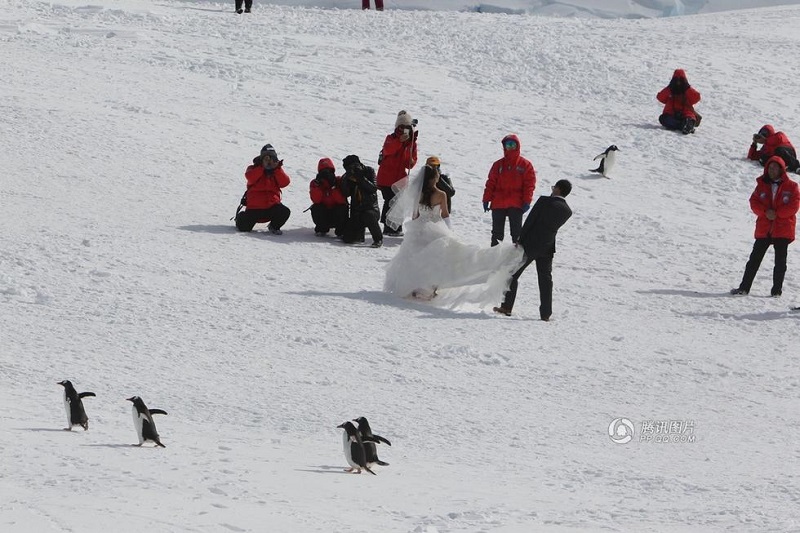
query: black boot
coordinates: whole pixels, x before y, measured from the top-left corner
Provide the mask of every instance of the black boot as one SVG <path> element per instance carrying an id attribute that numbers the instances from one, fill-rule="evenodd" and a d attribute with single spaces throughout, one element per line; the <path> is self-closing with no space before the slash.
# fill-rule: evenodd
<path id="1" fill-rule="evenodd" d="M 245 0 L 245 13 L 249 13 L 251 12 L 252 4 L 252 0 Z"/>
<path id="2" fill-rule="evenodd" d="M 243 0 L 235 0 L 235 11 L 237 14 L 241 14 L 242 12 L 242 6 Z"/>
<path id="3" fill-rule="evenodd" d="M 682 130 L 682 134 L 687 134 L 694 133 L 695 129 L 695 124 L 696 124 L 695 120 L 691 118 L 686 118 Z"/>

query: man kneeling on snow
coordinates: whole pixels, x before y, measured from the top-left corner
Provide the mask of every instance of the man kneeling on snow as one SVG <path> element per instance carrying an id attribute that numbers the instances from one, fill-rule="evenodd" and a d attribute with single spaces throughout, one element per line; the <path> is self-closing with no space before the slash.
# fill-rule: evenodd
<path id="1" fill-rule="evenodd" d="M 253 164 L 246 169 L 245 176 L 247 181 L 246 202 L 246 209 L 238 213 L 235 219 L 237 230 L 247 232 L 252 231 L 255 224 L 269 222 L 268 230 L 272 233 L 278 235 L 282 234 L 281 228 L 286 222 L 290 215 L 290 209 L 281 203 L 281 189 L 289 185 L 291 179 L 282 169 L 283 161 L 279 160 L 276 152 L 270 143 L 262 148 L 260 155 L 253 159 Z"/>

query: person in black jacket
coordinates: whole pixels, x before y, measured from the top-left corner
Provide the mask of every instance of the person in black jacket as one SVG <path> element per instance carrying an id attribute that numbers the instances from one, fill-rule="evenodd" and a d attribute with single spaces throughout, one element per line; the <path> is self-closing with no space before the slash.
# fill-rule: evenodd
<path id="1" fill-rule="evenodd" d="M 378 248 L 382 246 L 382 234 L 379 222 L 380 216 L 377 194 L 377 187 L 375 179 L 375 171 L 372 167 L 364 166 L 357 155 L 349 155 L 342 160 L 345 173 L 342 177 L 342 191 L 346 197 L 350 197 L 350 215 L 343 236 L 343 241 L 347 243 L 364 242 L 365 228 L 368 228 L 373 239 L 372 247 Z"/>
<path id="2" fill-rule="evenodd" d="M 522 227 L 518 243 L 523 246 L 525 254 L 525 262 L 513 275 L 509 289 L 501 306 L 493 308 L 494 312 L 510 316 L 515 302 L 519 277 L 534 260 L 536 264 L 540 296 L 540 319 L 548 322 L 552 313 L 552 265 L 555 248 L 556 236 L 559 229 L 571 216 L 572 212 L 565 200 L 572 187 L 570 181 L 562 179 L 553 186 L 551 195 L 541 197 L 537 200 Z"/>
<path id="3" fill-rule="evenodd" d="M 447 204 L 448 212 L 452 212 L 451 199 L 455 194 L 455 190 L 448 175 L 441 173 L 439 157 L 435 156 L 427 157 L 426 165 L 435 169 L 439 174 L 439 179 L 436 184 L 437 188 L 445 193 L 447 197 Z"/>

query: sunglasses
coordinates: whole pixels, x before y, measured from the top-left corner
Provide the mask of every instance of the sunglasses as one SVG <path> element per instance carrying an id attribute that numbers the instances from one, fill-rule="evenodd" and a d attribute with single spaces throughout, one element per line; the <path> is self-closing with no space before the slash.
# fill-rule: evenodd
<path id="1" fill-rule="evenodd" d="M 512 150 L 517 148 L 518 147 L 518 143 L 516 141 L 510 140 L 508 141 L 503 142 L 503 147 L 508 150 Z"/>

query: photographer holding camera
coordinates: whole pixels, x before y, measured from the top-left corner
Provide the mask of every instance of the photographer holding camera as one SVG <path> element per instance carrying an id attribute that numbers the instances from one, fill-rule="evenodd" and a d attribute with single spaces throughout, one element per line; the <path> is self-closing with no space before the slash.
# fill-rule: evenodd
<path id="1" fill-rule="evenodd" d="M 776 132 L 772 125 L 767 124 L 761 127 L 759 131 L 753 135 L 753 139 L 748 152 L 748 159 L 758 161 L 763 165 L 774 155 L 780 156 L 786 164 L 787 170 L 794 172 L 800 173 L 800 165 L 798 162 L 795 149 L 784 132 Z M 758 147 L 759 143 L 764 145 L 760 150 Z"/>
<path id="2" fill-rule="evenodd" d="M 282 235 L 281 227 L 286 223 L 290 215 L 290 209 L 281 203 L 281 189 L 287 187 L 290 182 L 290 178 L 282 169 L 283 161 L 278 159 L 278 155 L 271 144 L 266 144 L 261 150 L 260 155 L 253 159 L 253 164 L 247 167 L 245 174 L 247 185 L 244 204 L 247 208 L 236 215 L 235 220 L 237 230 L 245 232 L 251 232 L 256 223 L 269 222 L 268 230 L 274 235 Z"/>
<path id="3" fill-rule="evenodd" d="M 377 185 L 382 195 L 384 202 L 379 221 L 384 224 L 384 235 L 402 236 L 402 227 L 392 228 L 386 226 L 386 214 L 390 206 L 390 202 L 395 195 L 394 185 L 399 181 L 407 177 L 410 170 L 417 164 L 417 120 L 412 118 L 405 110 L 401 110 L 397 116 L 393 133 L 387 135 L 378 159 L 379 168 L 377 175 Z"/>
<path id="4" fill-rule="evenodd" d="M 347 200 L 342 190 L 340 178 L 335 175 L 335 167 L 331 158 L 323 158 L 318 161 L 318 172 L 315 179 L 311 181 L 309 190 L 312 203 L 310 208 L 312 219 L 315 225 L 315 236 L 326 236 L 332 227 L 337 237 L 342 236 L 347 218 L 348 212 Z"/>
<path id="5" fill-rule="evenodd" d="M 356 155 L 347 155 L 342 162 L 345 172 L 341 180 L 342 191 L 346 197 L 350 197 L 350 216 L 343 234 L 343 242 L 350 244 L 364 241 L 365 228 L 368 228 L 373 239 L 372 247 L 377 248 L 382 247 L 382 235 L 379 222 L 379 214 L 377 194 L 377 187 L 375 183 L 375 172 L 373 168 L 364 165 Z"/>

